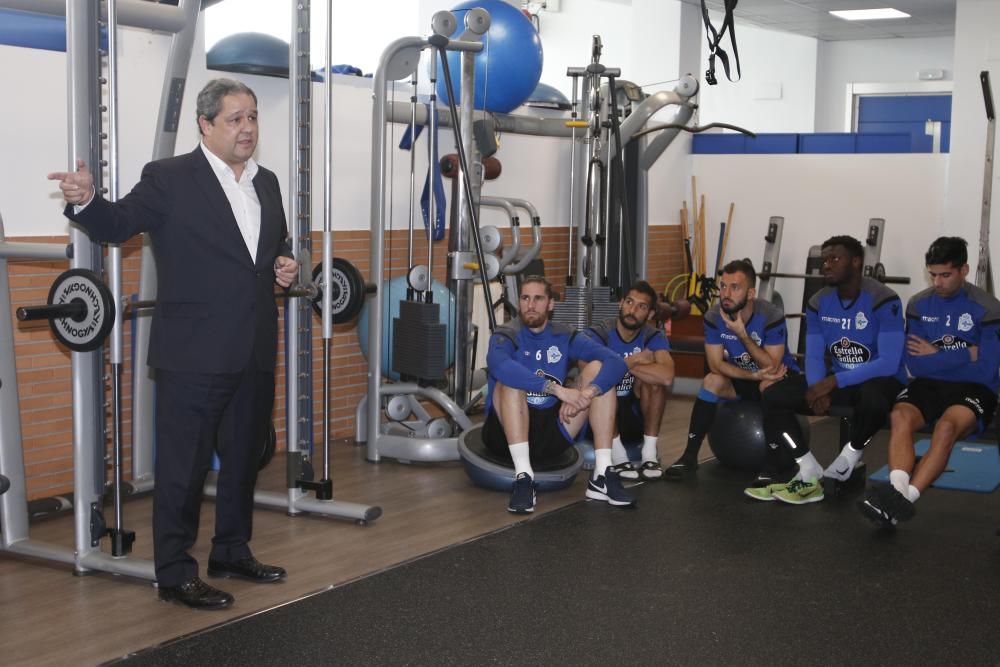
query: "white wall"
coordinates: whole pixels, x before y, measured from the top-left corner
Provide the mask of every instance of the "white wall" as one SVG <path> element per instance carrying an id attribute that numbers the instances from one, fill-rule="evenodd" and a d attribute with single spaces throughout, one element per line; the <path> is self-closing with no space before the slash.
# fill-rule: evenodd
<path id="1" fill-rule="evenodd" d="M 750 257 L 758 267 L 763 256 L 765 231 L 770 215 L 786 218 L 778 271 L 803 273 L 808 249 L 834 235 L 849 234 L 863 241 L 869 219 L 876 216 L 887 220 L 881 260 L 889 275 L 910 275 L 911 285 L 892 285 L 904 301 L 925 286 L 923 257 L 931 241 L 938 236 L 938 221 L 943 213 L 948 156 L 940 154 L 899 154 L 797 155 L 693 155 L 692 172 L 697 178 L 699 192 L 706 195 L 707 254 L 713 257 L 718 238 L 718 223 L 726 219 L 730 202 L 735 203 L 734 225 L 730 233 L 727 258 Z M 775 286 L 782 295 L 788 312 L 801 312 L 802 280 L 779 279 Z"/>
<path id="2" fill-rule="evenodd" d="M 571 85 L 566 73 L 568 67 L 584 67 L 590 63 L 593 34 L 601 35 L 603 47 L 601 63 L 609 67 L 619 67 L 622 71 L 622 78 L 632 80 L 635 43 L 632 34 L 632 9 L 631 5 L 605 0 L 562 0 L 560 12 L 540 12 L 540 36 L 542 41 L 544 56 L 541 82 L 554 86 L 570 97 Z"/>
<path id="3" fill-rule="evenodd" d="M 717 86 L 703 86 L 700 98 L 700 123 L 725 122 L 744 127 L 755 132 L 813 132 L 815 118 L 815 103 L 817 40 L 740 24 L 736 34 L 743 76 L 738 83 L 728 82 L 720 61 L 716 60 Z M 736 79 L 735 60 L 727 37 L 722 46 L 730 56 L 732 76 Z M 703 39 L 702 69 L 707 69 L 708 51 Z M 716 15 L 711 18 L 718 27 L 722 17 Z"/>
<path id="4" fill-rule="evenodd" d="M 1000 3 L 989 0 L 959 0 L 957 8 L 955 69 L 952 116 L 951 156 L 946 205 L 947 217 L 942 217 L 942 228 L 950 233 L 964 236 L 974 248 L 970 253 L 970 263 L 975 271 L 975 262 L 979 255 L 975 250 L 979 237 L 986 145 L 986 120 L 979 76 L 980 71 L 990 70 L 995 105 L 1000 99 L 1000 33 L 996 30 L 1000 22 Z M 1000 169 L 994 169 L 992 188 L 994 197 L 1000 192 Z M 1000 244 L 995 233 L 991 239 L 991 255 L 997 255 Z M 1000 221 L 999 206 L 992 206 L 991 224 Z M 997 151 L 994 145 L 994 165 Z"/>
<path id="5" fill-rule="evenodd" d="M 851 129 L 845 126 L 845 111 L 847 103 L 846 88 L 848 83 L 918 83 L 918 71 L 922 69 L 940 69 L 945 71 L 945 80 L 952 80 L 955 41 L 952 36 L 915 39 L 869 40 L 818 42 L 816 88 L 816 115 L 815 132 L 845 132 Z"/>

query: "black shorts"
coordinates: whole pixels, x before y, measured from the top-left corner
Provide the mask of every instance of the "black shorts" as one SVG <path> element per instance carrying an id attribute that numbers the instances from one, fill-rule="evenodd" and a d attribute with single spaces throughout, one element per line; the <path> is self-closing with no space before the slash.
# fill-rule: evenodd
<path id="1" fill-rule="evenodd" d="M 644 418 L 642 414 L 639 398 L 632 393 L 617 397 L 617 406 L 616 419 L 619 436 L 624 443 L 643 443 L 644 429 Z"/>
<path id="2" fill-rule="evenodd" d="M 529 450 L 532 463 L 543 462 L 557 457 L 574 444 L 566 433 L 559 419 L 559 411 L 561 403 L 557 402 L 554 406 L 542 409 L 529 408 Z M 482 434 L 483 441 L 489 451 L 502 460 L 510 460 L 509 444 L 502 426 L 495 410 L 490 410 L 484 423 Z"/>
<path id="3" fill-rule="evenodd" d="M 984 431 L 991 421 L 997 406 L 997 395 L 991 390 L 982 384 L 967 382 L 955 382 L 916 377 L 897 397 L 897 402 L 904 402 L 912 405 L 918 409 L 928 424 L 932 423 L 941 417 L 947 408 L 957 405 L 961 405 L 969 409 L 975 414 L 978 424 L 978 432 Z"/>
<path id="4" fill-rule="evenodd" d="M 761 401 L 761 394 L 759 388 L 759 381 L 754 380 L 736 379 L 731 378 L 731 382 L 740 400 L 753 401 Z"/>

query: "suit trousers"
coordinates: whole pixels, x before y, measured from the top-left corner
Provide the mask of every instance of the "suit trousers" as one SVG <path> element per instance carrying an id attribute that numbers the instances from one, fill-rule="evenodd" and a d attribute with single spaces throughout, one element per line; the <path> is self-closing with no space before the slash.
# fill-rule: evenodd
<path id="1" fill-rule="evenodd" d="M 198 562 L 188 553 L 197 538 L 205 478 L 211 466 L 213 452 L 217 452 L 220 460 L 215 508 L 215 527 L 210 560 L 234 561 L 251 555 L 249 544 L 252 534 L 253 493 L 265 434 L 270 423 L 274 397 L 274 372 L 258 370 L 252 366 L 241 372 L 220 374 L 156 370 L 155 429 L 156 440 L 153 520 L 154 558 L 157 583 L 162 586 L 176 586 L 198 575 Z"/>

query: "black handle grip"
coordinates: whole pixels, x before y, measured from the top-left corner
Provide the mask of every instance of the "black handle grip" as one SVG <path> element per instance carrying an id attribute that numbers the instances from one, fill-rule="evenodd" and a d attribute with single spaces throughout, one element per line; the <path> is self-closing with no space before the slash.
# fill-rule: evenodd
<path id="1" fill-rule="evenodd" d="M 87 312 L 87 307 L 82 299 L 73 299 L 72 301 L 62 304 L 45 305 L 21 307 L 16 310 L 16 318 L 21 321 L 40 320 L 50 320 L 66 318 L 81 318 L 85 316 Z"/>

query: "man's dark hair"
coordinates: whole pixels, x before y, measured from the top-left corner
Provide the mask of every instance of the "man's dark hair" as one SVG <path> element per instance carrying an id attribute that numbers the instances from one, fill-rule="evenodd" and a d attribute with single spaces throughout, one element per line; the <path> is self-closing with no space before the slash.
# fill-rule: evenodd
<path id="1" fill-rule="evenodd" d="M 653 287 L 646 280 L 638 280 L 629 287 L 625 294 L 627 297 L 628 293 L 634 291 L 649 297 L 650 301 L 650 311 L 655 312 L 658 296 Z"/>
<path id="2" fill-rule="evenodd" d="M 851 236 L 843 235 L 838 235 L 830 238 L 823 242 L 821 249 L 825 249 L 829 247 L 838 246 L 845 248 L 852 259 L 857 258 L 864 259 L 864 249 L 860 241 Z"/>
<path id="3" fill-rule="evenodd" d="M 228 95 L 241 94 L 248 94 L 257 105 L 257 98 L 253 90 L 243 83 L 229 78 L 217 78 L 208 82 L 198 94 L 196 102 L 196 120 L 203 116 L 211 123 L 221 110 L 223 98 Z M 200 123 L 198 132 L 202 135 Z"/>
<path id="4" fill-rule="evenodd" d="M 545 277 L 535 274 L 537 275 L 530 275 L 524 278 L 521 283 L 521 289 L 522 293 L 525 285 L 532 283 L 538 283 L 544 285 L 546 296 L 551 299 L 554 297 L 552 286 L 550 282 Z"/>
<path id="5" fill-rule="evenodd" d="M 731 261 L 724 266 L 721 271 L 722 274 L 729 274 L 739 272 L 744 274 L 748 278 L 749 287 L 755 288 L 756 282 L 756 272 L 752 262 L 749 258 L 744 258 Z"/>
<path id="6" fill-rule="evenodd" d="M 962 268 L 968 261 L 967 241 L 960 237 L 939 237 L 930 246 L 925 256 L 925 262 L 926 266 L 934 265 L 947 264 L 955 268 Z"/>

